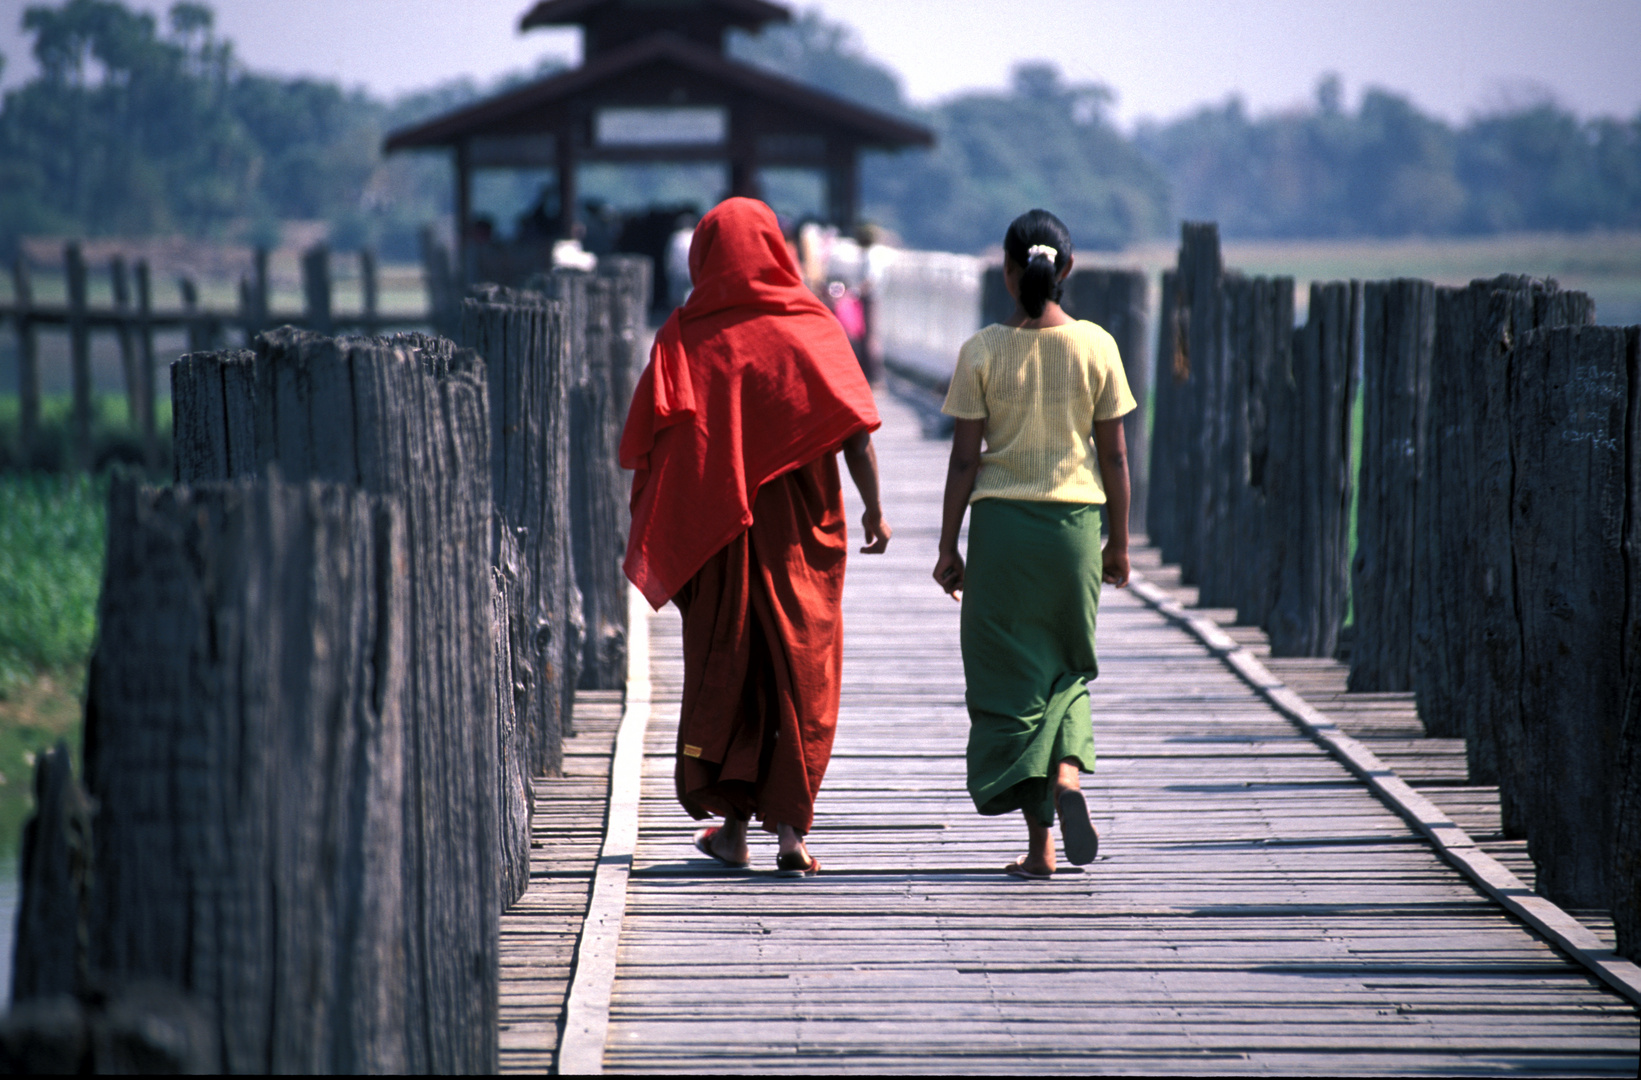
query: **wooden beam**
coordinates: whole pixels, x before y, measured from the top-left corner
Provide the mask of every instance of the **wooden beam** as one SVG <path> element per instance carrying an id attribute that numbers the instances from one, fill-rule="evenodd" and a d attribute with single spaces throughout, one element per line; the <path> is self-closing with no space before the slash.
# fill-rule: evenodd
<path id="1" fill-rule="evenodd" d="M 564 1031 L 559 1052 L 559 1074 L 601 1074 L 617 963 L 617 952 L 627 900 L 627 885 L 637 844 L 645 738 L 652 710 L 652 687 L 649 662 L 648 607 L 637 589 L 629 590 L 629 670 L 626 707 L 617 739 L 611 771 L 609 804 L 604 842 L 576 955 L 575 974 L 566 1003 Z"/>

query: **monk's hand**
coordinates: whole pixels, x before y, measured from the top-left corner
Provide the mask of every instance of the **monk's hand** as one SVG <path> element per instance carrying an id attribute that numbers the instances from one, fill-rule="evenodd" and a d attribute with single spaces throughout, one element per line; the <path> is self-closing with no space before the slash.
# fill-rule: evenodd
<path id="1" fill-rule="evenodd" d="M 954 551 L 941 553 L 933 572 L 934 580 L 955 600 L 961 600 L 960 594 L 964 583 L 964 562 L 961 556 Z"/>
<path id="2" fill-rule="evenodd" d="M 867 544 L 860 548 L 861 553 L 880 554 L 885 551 L 892 535 L 892 529 L 883 518 L 881 510 L 869 510 L 863 514 L 862 524 Z"/>
<path id="3" fill-rule="evenodd" d="M 1103 567 L 1102 580 L 1119 588 L 1128 586 L 1130 575 L 1130 565 L 1128 552 L 1126 546 L 1118 548 L 1108 542 L 1103 551 Z"/>

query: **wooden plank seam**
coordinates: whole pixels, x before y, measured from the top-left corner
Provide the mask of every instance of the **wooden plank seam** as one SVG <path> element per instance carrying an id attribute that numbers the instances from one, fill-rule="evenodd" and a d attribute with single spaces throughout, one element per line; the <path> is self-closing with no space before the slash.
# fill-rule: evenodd
<path id="1" fill-rule="evenodd" d="M 1537 895 L 1501 863 L 1477 847 L 1473 839 L 1435 805 L 1412 788 L 1361 742 L 1350 736 L 1271 673 L 1262 663 L 1209 618 L 1191 615 L 1177 600 L 1134 570 L 1129 587 L 1138 598 L 1169 621 L 1187 630 L 1261 697 L 1300 728 L 1374 792 L 1377 797 L 1424 836 L 1446 860 L 1514 916 L 1527 924 L 1629 1001 L 1641 1006 L 1641 968 L 1607 948 L 1593 932 L 1549 900 Z"/>
<path id="2" fill-rule="evenodd" d="M 651 713 L 652 688 L 649 659 L 648 606 L 637 589 L 629 587 L 628 675 L 626 701 L 613 753 L 604 839 L 595 873 L 588 907 L 573 959 L 573 974 L 565 1006 L 557 1069 L 560 1074 L 581 1075 L 601 1074 L 628 882 L 637 841 L 644 740 Z"/>

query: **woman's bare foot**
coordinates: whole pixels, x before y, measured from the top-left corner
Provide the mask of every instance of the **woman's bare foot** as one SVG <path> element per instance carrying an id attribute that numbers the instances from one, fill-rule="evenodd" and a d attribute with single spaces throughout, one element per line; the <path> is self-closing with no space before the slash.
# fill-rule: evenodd
<path id="1" fill-rule="evenodd" d="M 806 863 L 810 859 L 803 836 L 794 827 L 783 824 L 776 823 L 776 830 L 779 847 L 779 855 L 788 857 L 801 856 Z"/>
<path id="2" fill-rule="evenodd" d="M 1028 811 L 1024 815 L 1028 830 L 1028 852 L 1013 864 L 1032 876 L 1051 876 L 1056 870 L 1056 858 L 1052 833 L 1048 825 L 1040 822 Z"/>
<path id="3" fill-rule="evenodd" d="M 751 860 L 747 841 L 748 822 L 726 818 L 722 826 L 716 829 L 707 842 L 712 854 L 722 861 L 743 866 Z"/>
<path id="4" fill-rule="evenodd" d="M 1077 761 L 1070 759 L 1065 759 L 1058 763 L 1055 787 L 1057 796 L 1060 790 L 1080 790 L 1080 779 L 1081 771 Z"/>

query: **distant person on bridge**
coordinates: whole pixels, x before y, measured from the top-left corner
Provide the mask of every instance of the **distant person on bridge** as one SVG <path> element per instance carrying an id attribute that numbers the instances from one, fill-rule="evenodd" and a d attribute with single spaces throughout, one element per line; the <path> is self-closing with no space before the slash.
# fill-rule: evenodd
<path id="1" fill-rule="evenodd" d="M 839 707 L 842 654 L 841 604 L 847 544 L 837 453 L 840 448 L 865 504 L 863 553 L 882 553 L 892 535 L 880 508 L 877 467 L 869 433 L 880 425 L 872 394 L 843 330 L 826 306 L 804 285 L 772 211 L 759 201 L 732 197 L 709 212 L 696 228 L 688 259 L 694 291 L 661 329 L 634 395 L 620 447 L 621 466 L 635 470 L 626 574 L 655 608 L 671 599 L 683 613 L 685 673 L 675 772 L 678 800 L 694 818 L 724 817 L 724 825 L 696 833 L 697 849 L 730 866 L 748 866 L 747 822 L 755 816 L 779 838 L 778 869 L 795 876 L 820 869 L 803 842 L 830 756 Z"/>
<path id="2" fill-rule="evenodd" d="M 1094 860 L 1098 841 L 1080 787 L 1080 773 L 1093 771 L 1095 760 L 1087 682 L 1097 677 L 1095 627 L 1101 580 L 1122 588 L 1129 578 L 1128 538 L 1129 478 L 1121 417 L 1136 407 L 1113 337 L 1096 324 L 1072 319 L 1060 306 L 1061 285 L 1073 266 L 1071 241 L 1065 225 L 1047 211 L 1034 210 L 1014 220 L 1005 236 L 1004 278 L 1017 307 L 1008 323 L 987 326 L 962 345 L 943 410 L 957 419 L 945 491 L 936 581 L 961 602 L 961 644 L 971 725 L 967 751 L 968 789 L 980 814 L 1024 811 L 1030 848 L 1005 871 L 1029 879 L 1048 878 L 1056 867 L 1051 827 L 1057 810 L 1067 857 L 1075 865 Z M 965 511 L 972 505 L 967 564 L 957 549 Z M 1109 537 L 1101 554 L 1100 506 L 1104 504 Z"/>

